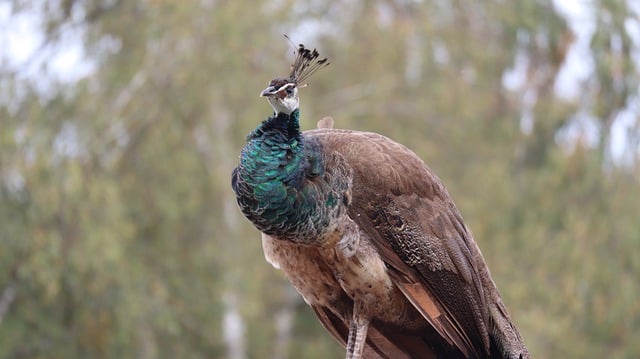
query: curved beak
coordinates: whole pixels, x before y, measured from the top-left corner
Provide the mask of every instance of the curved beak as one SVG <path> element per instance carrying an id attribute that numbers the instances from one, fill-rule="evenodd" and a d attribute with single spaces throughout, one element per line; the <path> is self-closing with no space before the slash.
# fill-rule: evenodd
<path id="1" fill-rule="evenodd" d="M 260 93 L 260 97 L 263 97 L 272 96 L 276 94 L 276 90 L 278 90 L 273 86 L 269 86 Z"/>

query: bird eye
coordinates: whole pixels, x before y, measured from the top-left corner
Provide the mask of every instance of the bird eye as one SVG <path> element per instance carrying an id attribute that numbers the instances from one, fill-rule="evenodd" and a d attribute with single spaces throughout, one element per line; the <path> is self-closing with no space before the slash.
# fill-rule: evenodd
<path id="1" fill-rule="evenodd" d="M 286 88 L 287 95 L 288 94 L 292 94 L 293 92 L 294 86 L 290 86 Z"/>

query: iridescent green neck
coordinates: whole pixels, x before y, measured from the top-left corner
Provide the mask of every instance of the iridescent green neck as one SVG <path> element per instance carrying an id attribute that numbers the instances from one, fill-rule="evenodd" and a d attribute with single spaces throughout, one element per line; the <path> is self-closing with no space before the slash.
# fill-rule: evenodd
<path id="1" fill-rule="evenodd" d="M 247 141 L 260 138 L 268 134 L 276 134 L 283 135 L 288 139 L 299 141 L 301 133 L 300 134 L 299 117 L 299 109 L 295 109 L 289 116 L 283 113 L 279 113 L 275 116 L 270 117 L 264 121 L 250 133 L 247 136 Z"/>
<path id="2" fill-rule="evenodd" d="M 304 175 L 304 171 L 307 166 L 306 157 L 303 153 L 305 145 L 302 140 L 301 134 L 299 130 L 299 111 L 295 110 L 291 115 L 279 114 L 264 121 L 246 137 L 248 142 L 241 152 L 241 165 L 245 179 L 253 188 L 253 194 L 260 203 L 265 205 L 269 202 L 279 201 L 287 196 L 286 186 L 299 186 Z"/>
<path id="3" fill-rule="evenodd" d="M 295 110 L 291 115 L 279 114 L 264 121 L 247 136 L 247 145 L 242 149 L 239 166 L 234 172 L 232 183 L 239 204 L 246 217 L 254 223 L 258 229 L 265 233 L 282 237 L 293 237 L 300 233 L 293 233 L 301 230 L 306 226 L 312 226 L 316 232 L 327 226 L 328 218 L 321 218 L 317 207 L 326 203 L 317 203 L 326 197 L 318 186 L 306 186 L 306 180 L 320 175 L 324 172 L 320 155 L 319 144 L 304 138 L 299 129 L 299 111 Z M 331 199 L 331 205 L 335 206 L 338 201 Z"/>

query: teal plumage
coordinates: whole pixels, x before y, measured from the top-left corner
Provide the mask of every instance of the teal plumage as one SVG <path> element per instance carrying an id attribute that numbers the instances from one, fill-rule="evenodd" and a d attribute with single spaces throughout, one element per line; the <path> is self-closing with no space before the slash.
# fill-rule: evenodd
<path id="1" fill-rule="evenodd" d="M 304 140 L 299 128 L 299 109 L 288 115 L 280 113 L 263 122 L 247 136 L 247 143 L 241 152 L 239 165 L 232 174 L 232 187 L 237 195 L 237 202 L 245 215 L 258 229 L 267 234 L 285 238 L 304 237 L 315 241 L 329 228 L 331 220 L 338 215 L 341 193 L 345 191 L 348 185 L 346 175 L 337 171 L 326 171 L 323 166 L 320 146 L 317 142 Z"/>

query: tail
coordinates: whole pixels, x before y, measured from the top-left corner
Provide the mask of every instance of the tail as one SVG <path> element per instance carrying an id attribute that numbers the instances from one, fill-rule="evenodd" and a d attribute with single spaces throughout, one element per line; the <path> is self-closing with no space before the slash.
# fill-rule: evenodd
<path id="1" fill-rule="evenodd" d="M 530 355 L 517 329 L 511 320 L 502 301 L 498 297 L 498 301 L 490 308 L 491 322 L 490 338 L 491 358 L 518 359 L 530 359 Z"/>

